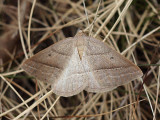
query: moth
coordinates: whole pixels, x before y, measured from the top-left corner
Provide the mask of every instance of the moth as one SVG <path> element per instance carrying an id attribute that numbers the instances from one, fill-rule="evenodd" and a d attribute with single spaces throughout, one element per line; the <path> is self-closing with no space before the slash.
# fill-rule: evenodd
<path id="1" fill-rule="evenodd" d="M 22 67 L 28 74 L 33 76 L 40 80 L 51 84 L 52 89 L 55 94 L 66 97 L 72 96 L 77 94 L 84 90 L 89 92 L 93 92 L 100 93 L 110 91 L 121 85 L 126 84 L 133 80 L 137 78 L 142 77 L 143 74 L 139 67 L 134 64 L 130 61 L 114 50 L 105 43 L 99 40 L 92 37 L 86 36 L 81 30 L 73 37 L 67 38 L 56 43 L 41 51 L 25 61 L 22 66 Z"/>

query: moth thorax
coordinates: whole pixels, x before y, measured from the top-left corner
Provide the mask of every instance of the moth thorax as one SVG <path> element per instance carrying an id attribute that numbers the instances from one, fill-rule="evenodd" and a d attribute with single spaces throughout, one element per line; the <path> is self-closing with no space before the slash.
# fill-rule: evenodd
<path id="1" fill-rule="evenodd" d="M 84 40 L 80 40 L 80 38 L 77 42 L 77 45 L 78 53 L 81 61 L 83 54 L 85 45 L 84 47 Z"/>

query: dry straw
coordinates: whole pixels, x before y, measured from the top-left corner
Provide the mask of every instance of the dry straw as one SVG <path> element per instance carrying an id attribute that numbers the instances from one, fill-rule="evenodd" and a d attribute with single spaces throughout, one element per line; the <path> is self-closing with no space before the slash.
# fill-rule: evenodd
<path id="1" fill-rule="evenodd" d="M 11 119 L 15 120 L 24 119 L 28 120 L 33 119 L 37 120 L 50 119 L 56 119 L 68 118 L 74 120 L 79 119 L 81 120 L 87 117 L 87 119 L 106 120 L 134 120 L 145 120 L 152 119 L 156 120 L 160 114 L 159 102 L 160 70 L 159 66 L 160 62 L 160 56 L 156 52 L 160 44 L 158 40 L 159 36 L 160 25 L 159 20 L 160 18 L 158 10 L 160 5 L 156 0 L 148 0 L 137 2 L 130 0 L 77 0 L 52 0 L 48 1 L 24 0 L 18 0 L 17 5 L 12 1 L 4 2 L 0 0 L 0 15 L 4 18 L 0 20 L 0 24 L 2 28 L 0 39 L 0 70 L 4 72 L 0 74 L 0 117 L 7 119 Z M 79 29 L 84 30 L 85 33 L 90 32 L 87 36 L 82 34 L 74 36 Z M 74 76 L 67 80 L 67 76 L 80 72 L 84 73 L 77 77 Z M 61 56 L 57 57 L 57 52 L 61 52 L 68 55 L 68 57 Z M 21 68 L 22 64 L 25 70 L 36 78 L 27 75 Z M 145 77 L 141 78 L 142 74 L 137 65 L 138 64 L 143 72 Z M 22 49 L 16 46 L 17 42 L 21 43 Z M 65 69 L 70 70 L 68 74 L 63 74 Z M 59 67 L 63 68 L 61 72 L 57 72 Z M 90 54 L 95 54 L 96 52 L 98 57 L 94 57 Z M 38 80 L 48 81 L 47 84 Z M 40 70 L 44 73 L 47 72 L 47 75 L 43 75 Z M 65 98 L 60 96 L 74 96 Z M 52 45 L 44 50 L 42 48 Z M 103 93 L 90 93 L 92 92 L 105 92 Z M 43 67 L 47 64 L 51 67 Z M 106 68 L 114 68 L 107 70 L 105 71 Z M 94 70 L 101 70 L 96 73 Z M 42 50 L 34 56 L 36 52 Z M 132 64 L 129 60 L 134 62 Z M 53 67 L 57 68 L 56 71 Z M 117 69 L 118 66 L 121 70 Z M 71 36 L 73 38 L 67 38 Z M 118 87 L 119 85 L 124 86 Z M 55 43 L 51 45 L 50 43 Z"/>

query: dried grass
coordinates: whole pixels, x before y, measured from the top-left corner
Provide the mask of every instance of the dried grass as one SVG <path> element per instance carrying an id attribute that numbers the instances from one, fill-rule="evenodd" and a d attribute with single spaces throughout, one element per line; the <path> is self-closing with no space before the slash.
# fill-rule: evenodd
<path id="1" fill-rule="evenodd" d="M 59 119 L 66 118 L 74 120 L 77 119 L 109 120 L 148 120 L 152 119 L 155 120 L 160 118 L 160 104 L 159 100 L 160 74 L 160 41 L 160 17 L 159 12 L 160 4 L 154 0 L 149 1 L 147 0 L 136 1 L 130 0 L 109 0 L 105 1 L 99 0 L 72 0 L 53 0 L 45 1 L 41 0 L 37 1 L 27 0 L 18 0 L 16 3 L 12 1 L 0 1 L 0 15 L 2 19 L 0 22 L 1 29 L 0 44 L 0 72 L 0 117 L 2 118 L 18 120 L 19 119 L 24 119 L 28 120 L 33 119 Z M 75 96 L 67 98 L 56 96 L 51 90 L 51 86 L 41 82 L 32 77 L 27 75 L 21 68 L 23 61 L 34 54 L 54 43 L 67 37 L 74 36 L 78 29 L 80 29 L 101 40 L 108 43 L 112 47 L 132 61 L 140 66 L 144 73 L 144 77 L 134 81 L 126 85 L 120 87 L 108 93 L 98 94 L 83 92 Z"/>

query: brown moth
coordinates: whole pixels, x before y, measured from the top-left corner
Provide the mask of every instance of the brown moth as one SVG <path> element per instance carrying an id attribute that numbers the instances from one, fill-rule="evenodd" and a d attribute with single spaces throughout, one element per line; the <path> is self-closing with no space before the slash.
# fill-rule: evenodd
<path id="1" fill-rule="evenodd" d="M 142 77 L 143 73 L 137 66 L 128 60 L 120 54 L 111 48 L 105 43 L 92 37 L 87 36 L 81 31 L 73 37 L 67 38 L 56 43 L 36 54 L 32 57 L 24 62 L 22 67 L 26 72 L 35 77 L 39 80 L 46 82 L 51 83 L 52 89 L 55 94 L 66 97 L 72 96 L 77 94 L 84 90 L 91 92 L 98 92 L 98 93 L 110 91 L 117 87 L 127 83 L 137 78 Z"/>

